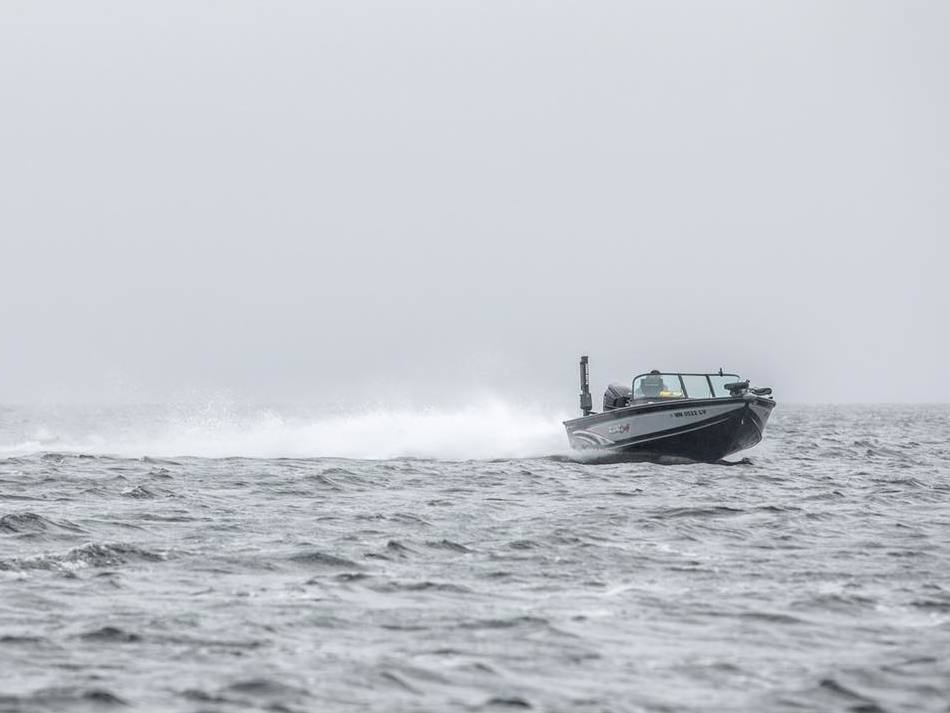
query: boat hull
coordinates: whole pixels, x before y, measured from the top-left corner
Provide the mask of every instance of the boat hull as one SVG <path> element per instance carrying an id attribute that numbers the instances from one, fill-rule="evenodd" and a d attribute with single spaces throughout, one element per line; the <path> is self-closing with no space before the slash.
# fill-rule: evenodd
<path id="1" fill-rule="evenodd" d="M 616 459 L 647 459 L 661 457 L 683 458 L 696 461 L 713 462 L 755 445 L 761 441 L 768 418 L 776 403 L 769 399 L 749 395 L 726 399 L 689 399 L 638 404 L 564 422 L 571 446 L 575 449 Z"/>

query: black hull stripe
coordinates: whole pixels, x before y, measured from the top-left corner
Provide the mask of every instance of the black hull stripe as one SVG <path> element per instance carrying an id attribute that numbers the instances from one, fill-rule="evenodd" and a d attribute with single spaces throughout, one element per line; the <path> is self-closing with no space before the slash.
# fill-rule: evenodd
<path id="1" fill-rule="evenodd" d="M 609 449 L 622 448 L 643 443 L 655 441 L 680 435 L 712 427 L 728 421 L 737 419 L 735 413 L 730 413 L 725 415 L 693 424 L 679 427 L 643 436 L 636 437 L 623 441 L 616 442 L 612 445 L 603 447 Z"/>
<path id="2" fill-rule="evenodd" d="M 747 416 L 761 436 L 764 434 L 764 425 L 762 421 L 758 415 L 757 415 L 750 407 L 745 415 Z"/>

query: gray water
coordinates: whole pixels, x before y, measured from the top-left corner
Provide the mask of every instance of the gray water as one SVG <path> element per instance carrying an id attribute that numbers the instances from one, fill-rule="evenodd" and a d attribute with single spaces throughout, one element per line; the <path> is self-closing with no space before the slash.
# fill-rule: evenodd
<path id="1" fill-rule="evenodd" d="M 528 457 L 491 458 L 491 433 L 480 430 L 480 459 L 397 458 L 366 460 L 314 457 L 207 458 L 167 456 L 187 440 L 130 444 L 128 427 L 115 437 L 80 435 L 87 452 L 52 432 L 35 433 L 42 414 L 2 411 L 0 474 L 0 710 L 342 711 L 948 711 L 950 681 L 950 407 L 790 407 L 779 404 L 764 444 L 749 452 L 753 465 L 584 465 L 554 454 L 560 444 Z M 350 453 L 357 447 L 336 432 L 298 430 L 268 440 L 273 455 L 306 452 L 306 435 L 323 438 L 320 451 Z M 224 439 L 191 431 L 192 454 L 205 442 L 241 453 L 240 424 Z M 498 433 L 499 449 L 506 457 L 512 442 Z M 441 435 L 433 449 L 454 452 Z"/>

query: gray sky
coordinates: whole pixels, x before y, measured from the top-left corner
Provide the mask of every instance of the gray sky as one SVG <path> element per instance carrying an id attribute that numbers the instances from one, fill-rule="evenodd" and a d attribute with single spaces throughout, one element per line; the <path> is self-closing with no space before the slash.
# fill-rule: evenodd
<path id="1" fill-rule="evenodd" d="M 520 399 L 574 402 L 578 353 L 592 356 L 595 387 L 648 369 L 737 370 L 791 401 L 950 401 L 947 267 L 950 196 L 950 2 L 427 2 L 6 1 L 0 4 L 0 326 L 0 401 L 135 401 L 219 391 L 266 401 L 412 397 L 418 403 L 492 390 Z"/>

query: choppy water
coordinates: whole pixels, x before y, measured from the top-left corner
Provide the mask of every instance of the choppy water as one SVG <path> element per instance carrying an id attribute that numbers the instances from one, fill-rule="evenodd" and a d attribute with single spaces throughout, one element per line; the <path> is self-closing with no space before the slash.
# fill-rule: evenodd
<path id="1" fill-rule="evenodd" d="M 765 444 L 750 452 L 753 466 L 586 465 L 544 456 L 561 448 L 562 434 L 548 422 L 507 421 L 520 435 L 496 431 L 499 458 L 491 459 L 492 426 L 482 426 L 473 445 L 480 460 L 168 457 L 169 452 L 303 454 L 353 454 L 378 415 L 353 427 L 272 423 L 256 430 L 241 422 L 223 429 L 165 428 L 132 438 L 128 426 L 94 438 L 93 415 L 64 437 L 37 413 L 0 412 L 0 710 L 363 711 L 533 710 L 562 711 L 947 711 L 950 696 L 950 411 L 948 407 L 790 407 L 779 404 Z M 403 435 L 407 453 L 464 457 L 466 416 L 430 414 Z M 370 440 L 365 455 L 381 445 L 398 456 L 400 436 Z"/>

